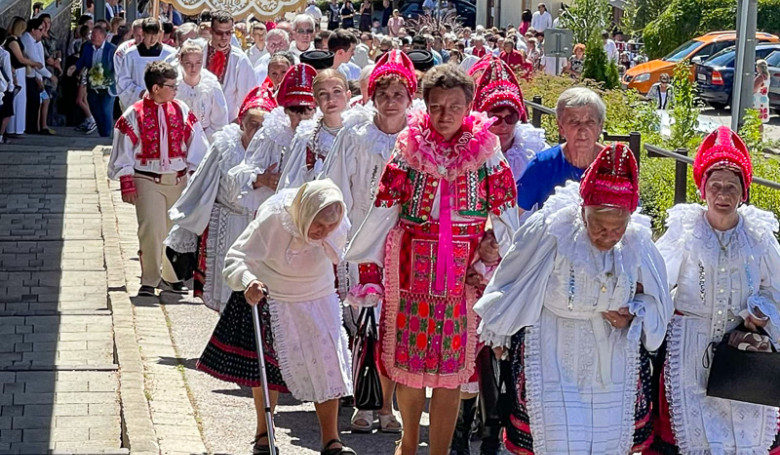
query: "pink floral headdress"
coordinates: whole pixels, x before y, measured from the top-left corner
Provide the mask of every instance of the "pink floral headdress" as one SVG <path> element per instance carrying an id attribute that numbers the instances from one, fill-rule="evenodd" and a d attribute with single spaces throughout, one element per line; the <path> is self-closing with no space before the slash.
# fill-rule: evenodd
<path id="1" fill-rule="evenodd" d="M 638 168 L 636 160 L 631 150 L 625 144 L 617 143 L 603 148 L 595 160 L 585 172 L 580 185 L 580 193 L 583 200 L 583 206 L 604 206 L 622 208 L 632 213 L 636 210 L 639 200 Z"/>
<path id="2" fill-rule="evenodd" d="M 708 135 L 701 144 L 694 160 L 693 171 L 695 184 L 699 188 L 701 195 L 705 198 L 705 187 L 708 174 L 713 170 L 719 168 L 729 168 L 740 174 L 742 178 L 743 190 L 743 202 L 747 201 L 749 187 L 752 181 L 752 163 L 747 147 L 739 135 L 726 126 L 722 126 Z"/>

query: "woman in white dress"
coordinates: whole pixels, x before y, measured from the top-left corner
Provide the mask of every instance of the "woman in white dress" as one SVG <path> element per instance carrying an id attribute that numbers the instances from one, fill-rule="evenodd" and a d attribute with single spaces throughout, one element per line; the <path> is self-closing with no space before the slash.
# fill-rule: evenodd
<path id="1" fill-rule="evenodd" d="M 372 107 L 354 106 L 350 117 L 336 139 L 330 154 L 325 161 L 322 176 L 333 180 L 343 192 L 348 217 L 352 223 L 351 238 L 364 221 L 372 205 L 384 166 L 390 158 L 398 136 L 407 126 L 407 113 L 417 88 L 417 81 L 411 60 L 400 50 L 391 50 L 378 60 L 369 78 L 367 93 Z M 381 378 L 384 396 L 383 408 L 377 411 L 381 432 L 398 433 L 403 429 L 393 413 L 393 398 L 395 383 L 382 373 Z M 358 265 L 344 262 L 338 266 L 339 295 L 345 296 L 350 288 L 358 282 Z M 352 420 L 352 430 L 356 432 L 371 432 L 374 427 L 374 412 L 355 410 Z M 357 318 L 357 313 L 348 308 L 347 325 L 353 317 Z"/>
<path id="2" fill-rule="evenodd" d="M 503 259 L 474 310 L 482 317 L 479 337 L 501 355 L 508 348 L 516 390 L 510 425 L 505 436 L 506 449 L 515 454 L 549 453 L 626 455 L 646 448 L 650 435 L 650 361 L 644 349 L 652 352 L 661 345 L 672 310 L 662 258 L 652 242 L 649 218 L 635 212 L 639 200 L 637 166 L 631 150 L 621 144 L 605 147 L 583 177 L 582 183 L 570 182 L 547 201 L 543 209 L 531 216 L 515 235 L 512 247 Z"/>
<path id="3" fill-rule="evenodd" d="M 240 125 L 230 124 L 214 134 L 209 151 L 188 183 L 181 196 L 169 211 L 169 216 L 175 224 L 164 244 L 179 254 L 196 253 L 196 264 L 194 276 L 194 295 L 201 298 L 208 307 L 221 313 L 228 301 L 231 291 L 222 278 L 221 272 L 224 266 L 224 258 L 228 249 L 252 220 L 257 209 L 251 198 L 241 197 L 240 183 L 229 171 L 244 159 L 247 146 L 262 124 L 267 111 L 263 110 L 264 94 L 258 87 L 247 96 L 239 112 Z M 187 276 L 179 276 L 183 281 Z"/>
<path id="4" fill-rule="evenodd" d="M 271 334 L 264 334 L 264 342 L 273 346 L 278 360 L 270 365 L 268 377 L 272 407 L 277 402 L 279 390 L 288 389 L 297 400 L 314 402 L 320 425 L 324 455 L 355 454 L 352 450 L 343 446 L 339 438 L 338 425 L 339 398 L 352 394 L 351 361 L 346 333 L 343 328 L 339 299 L 335 292 L 333 267 L 341 259 L 349 226 L 340 190 L 329 179 L 306 183 L 298 189 L 287 189 L 272 197 L 261 206 L 255 219 L 228 251 L 225 261 L 224 277 L 234 292 L 198 364 L 199 368 L 219 378 L 252 386 L 255 398 L 258 423 L 254 454 L 269 454 L 257 363 L 252 364 L 255 339 L 250 305 L 266 301 L 270 312 Z"/>
<path id="5" fill-rule="evenodd" d="M 748 151 L 742 139 L 726 127 L 720 127 L 702 142 L 694 162 L 694 180 L 706 205 L 692 204 L 678 205 L 669 210 L 668 231 L 656 244 L 667 265 L 669 285 L 673 289 L 675 311 L 668 334 L 666 359 L 661 380 L 660 418 L 655 433 L 654 453 L 711 454 L 780 454 L 778 439 L 778 408 L 706 396 L 709 369 L 702 362 L 703 357 L 712 355 L 707 346 L 712 342 L 720 342 L 725 335 L 743 323 L 749 331 L 761 326 L 770 336 L 776 347 L 780 341 L 780 247 L 775 237 L 779 223 L 773 214 L 745 204 L 752 177 L 752 167 Z"/>
<path id="6" fill-rule="evenodd" d="M 320 114 L 317 118 L 304 121 L 299 125 L 290 147 L 289 156 L 286 162 L 280 181 L 280 189 L 298 187 L 304 183 L 313 180 L 322 172 L 323 163 L 331 150 L 337 134 L 343 127 L 343 116 L 346 112 L 348 102 L 351 96 L 346 79 L 341 73 L 333 69 L 326 69 L 319 72 L 313 81 L 313 92 Z"/>
<path id="7" fill-rule="evenodd" d="M 312 91 L 313 81 L 318 72 L 308 64 L 298 64 L 289 68 L 279 85 L 276 97 L 276 105 L 264 119 L 263 127 L 255 135 L 248 147 L 245 159 L 230 172 L 239 182 L 243 197 L 247 197 L 257 207 L 277 191 L 282 170 L 291 150 L 291 145 L 297 129 L 301 122 L 309 119 L 314 115 L 316 104 Z M 261 90 L 269 90 L 272 82 L 268 80 L 261 86 Z"/>
<path id="8" fill-rule="evenodd" d="M 229 123 L 227 105 L 219 80 L 212 73 L 203 68 L 202 62 L 203 58 L 203 47 L 195 42 L 189 40 L 182 45 L 178 54 L 179 68 L 179 83 L 176 98 L 184 102 L 200 121 L 210 142 L 215 133 Z"/>

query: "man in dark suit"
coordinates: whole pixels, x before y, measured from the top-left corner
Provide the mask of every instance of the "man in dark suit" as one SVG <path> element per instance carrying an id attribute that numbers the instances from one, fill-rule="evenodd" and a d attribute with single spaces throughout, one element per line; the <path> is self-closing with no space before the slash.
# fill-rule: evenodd
<path id="1" fill-rule="evenodd" d="M 113 129 L 113 106 L 116 93 L 115 81 L 114 56 L 117 47 L 106 40 L 107 32 L 105 28 L 96 25 L 91 32 L 91 45 L 84 46 L 84 50 L 76 64 L 76 73 L 80 72 L 84 68 L 88 68 L 87 87 L 87 98 L 90 109 L 97 125 L 100 136 L 105 137 L 110 137 Z M 103 82 L 91 75 L 100 64 L 103 74 Z"/>

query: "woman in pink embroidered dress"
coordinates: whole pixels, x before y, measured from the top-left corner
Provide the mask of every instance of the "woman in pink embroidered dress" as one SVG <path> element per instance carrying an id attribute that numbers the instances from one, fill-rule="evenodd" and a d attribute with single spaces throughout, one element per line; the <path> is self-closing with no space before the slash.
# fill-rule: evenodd
<path id="1" fill-rule="evenodd" d="M 465 73 L 453 66 L 443 65 L 430 70 L 423 80 L 423 93 L 428 112 L 415 112 L 410 116 L 408 128 L 399 135 L 392 158 L 385 168 L 372 209 L 351 242 L 347 252 L 347 261 L 360 263 L 360 283 L 351 290 L 349 300 L 358 305 L 383 298 L 381 325 L 381 367 L 390 378 L 398 382 L 397 398 L 404 425 L 403 436 L 396 455 L 416 455 L 419 438 L 419 421 L 426 401 L 425 387 L 433 388 L 430 409 L 430 455 L 447 454 L 458 412 L 460 385 L 467 382 L 473 371 L 476 339 L 476 316 L 472 309 L 477 290 L 466 282 L 466 276 L 473 273 L 481 251 L 489 251 L 494 238 L 481 242 L 486 237 L 485 226 L 489 217 L 501 253 L 505 252 L 518 225 L 515 184 L 510 168 L 501 154 L 499 140 L 488 130 L 492 122 L 482 113 L 470 114 L 475 84 Z"/>

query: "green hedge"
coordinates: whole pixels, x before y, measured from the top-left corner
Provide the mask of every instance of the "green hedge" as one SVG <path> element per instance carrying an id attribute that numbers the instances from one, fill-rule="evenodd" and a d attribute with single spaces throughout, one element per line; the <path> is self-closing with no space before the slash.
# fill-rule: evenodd
<path id="1" fill-rule="evenodd" d="M 521 81 L 524 98 L 530 100 L 536 95 L 541 96 L 544 105 L 554 109 L 557 98 L 565 89 L 575 85 L 585 85 L 599 92 L 607 107 L 607 117 L 605 128 L 610 134 L 627 134 L 634 131 L 642 133 L 642 142 L 668 149 L 674 148 L 668 139 L 662 138 L 659 132 L 659 122 L 654 110 L 633 90 L 603 90 L 600 85 L 589 81 L 578 83 L 567 77 L 557 77 L 539 74 L 530 81 Z M 666 211 L 674 205 L 675 160 L 667 158 L 649 158 L 643 147 L 640 153 L 640 195 L 643 212 L 652 217 L 654 230 L 658 236 L 665 231 Z M 755 176 L 759 176 L 772 181 L 780 182 L 780 162 L 772 156 L 764 154 L 760 135 L 757 131 L 760 121 L 754 111 L 748 110 L 745 126 L 741 132 L 751 151 Z M 751 190 L 751 203 L 760 208 L 771 211 L 780 218 L 780 191 L 753 184 Z M 542 121 L 548 143 L 554 144 L 559 140 L 557 124 L 554 116 L 544 115 Z M 688 171 L 687 202 L 700 202 L 693 180 L 692 169 L 689 165 Z M 689 140 L 689 156 L 693 156 L 704 135 L 699 133 Z"/>

